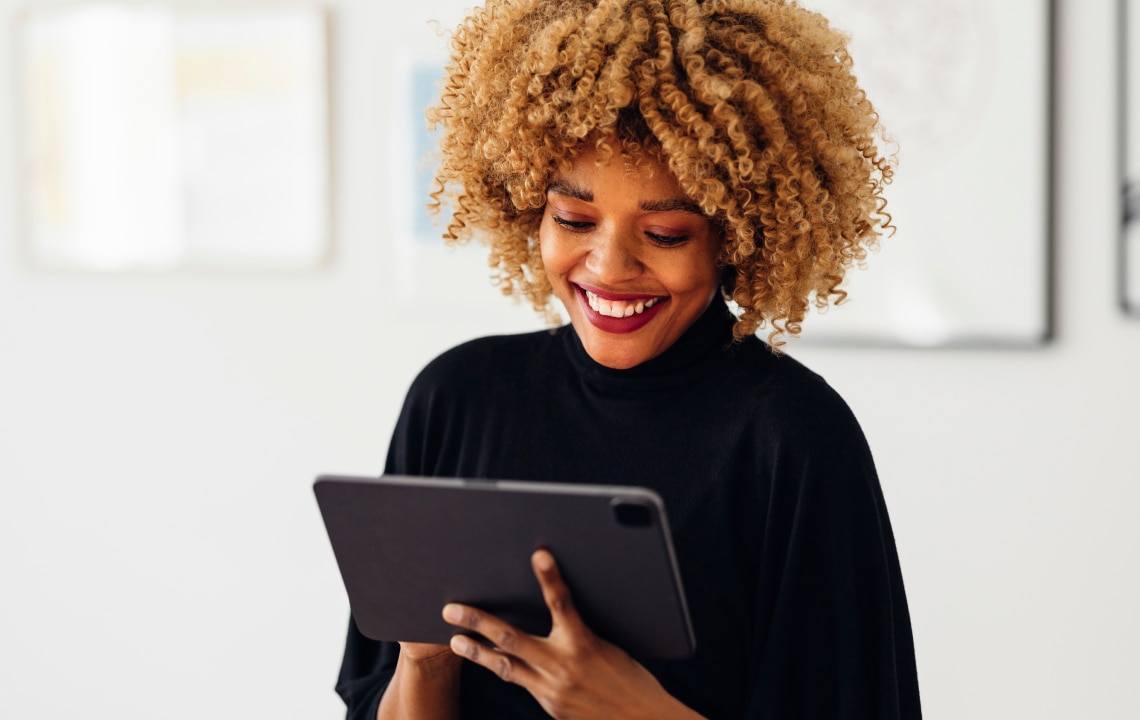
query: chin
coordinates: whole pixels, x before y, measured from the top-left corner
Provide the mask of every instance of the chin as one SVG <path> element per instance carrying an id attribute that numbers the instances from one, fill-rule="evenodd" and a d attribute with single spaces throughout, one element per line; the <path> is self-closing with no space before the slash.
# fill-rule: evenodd
<path id="1" fill-rule="evenodd" d="M 615 343 L 611 341 L 603 341 L 599 342 L 583 342 L 584 346 L 588 355 L 596 362 L 608 368 L 621 370 L 633 368 L 653 358 L 658 353 L 652 353 L 640 348 L 622 348 L 619 343 Z"/>
<path id="2" fill-rule="evenodd" d="M 611 369 L 620 370 L 630 369 L 644 362 L 644 359 L 637 358 L 635 359 L 630 359 L 622 357 L 616 358 L 611 358 L 590 353 L 591 358 L 592 358 L 601 365 Z"/>

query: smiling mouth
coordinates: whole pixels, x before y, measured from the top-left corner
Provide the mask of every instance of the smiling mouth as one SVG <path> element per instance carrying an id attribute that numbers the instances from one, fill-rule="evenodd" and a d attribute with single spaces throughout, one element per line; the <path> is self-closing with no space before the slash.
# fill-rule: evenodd
<path id="1" fill-rule="evenodd" d="M 670 296 L 655 296 L 649 295 L 637 296 L 632 294 L 621 297 L 605 293 L 611 297 L 606 297 L 580 286 L 575 285 L 584 318 L 595 328 L 608 333 L 623 334 L 635 332 L 650 323 L 670 302 Z"/>
<path id="2" fill-rule="evenodd" d="M 658 304 L 663 298 L 659 297 L 641 298 L 625 300 L 621 299 L 605 299 L 596 294 L 585 289 L 581 289 L 590 308 L 600 315 L 613 318 L 624 318 L 639 315 Z"/>

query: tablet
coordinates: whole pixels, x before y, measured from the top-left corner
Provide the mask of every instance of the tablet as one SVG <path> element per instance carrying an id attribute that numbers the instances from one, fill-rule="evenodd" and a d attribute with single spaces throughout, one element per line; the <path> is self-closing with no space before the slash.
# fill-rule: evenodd
<path id="1" fill-rule="evenodd" d="M 646 488 L 536 482 L 444 479 L 396 476 L 358 477 L 322 475 L 314 483 L 315 494 L 347 593 L 353 617 L 362 634 L 375 640 L 447 644 L 457 629 L 441 619 L 441 610 L 447 602 L 460 602 L 488 611 L 528 633 L 545 636 L 552 622 L 530 563 L 532 553 L 541 547 L 551 551 L 572 594 L 575 606 L 590 630 L 638 658 L 683 658 L 692 655 L 695 643 L 663 505 L 659 495 Z"/>

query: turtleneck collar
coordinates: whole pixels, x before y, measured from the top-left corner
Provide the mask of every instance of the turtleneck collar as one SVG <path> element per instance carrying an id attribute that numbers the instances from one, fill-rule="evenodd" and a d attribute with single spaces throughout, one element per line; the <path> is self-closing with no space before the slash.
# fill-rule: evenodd
<path id="1" fill-rule="evenodd" d="M 700 317 L 679 337 L 677 341 L 658 356 L 629 369 L 614 369 L 600 364 L 591 358 L 571 325 L 565 326 L 564 339 L 568 355 L 573 366 L 588 382 L 602 389 L 625 390 L 652 390 L 685 384 L 699 378 L 701 371 L 733 343 L 732 329 L 735 319 L 719 292 Z"/>

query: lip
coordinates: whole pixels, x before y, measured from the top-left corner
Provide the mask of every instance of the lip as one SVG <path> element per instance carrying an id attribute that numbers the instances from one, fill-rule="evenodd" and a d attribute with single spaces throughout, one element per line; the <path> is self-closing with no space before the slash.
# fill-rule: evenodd
<path id="1" fill-rule="evenodd" d="M 655 316 L 669 301 L 668 296 L 607 293 L 598 292 L 593 289 L 587 290 L 605 300 L 634 300 L 649 299 L 657 297 L 661 298 L 656 304 L 639 314 L 618 318 L 602 315 L 590 307 L 586 294 L 587 286 L 576 285 L 578 300 L 584 315 L 591 324 L 600 330 L 611 333 L 620 334 L 633 332 L 640 329 L 652 320 Z"/>

